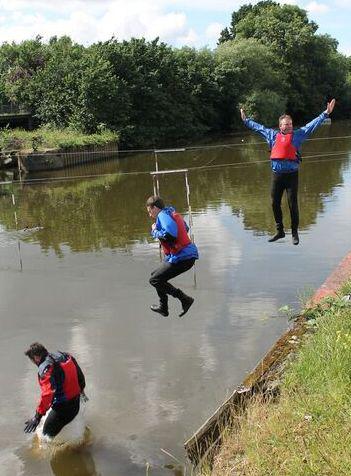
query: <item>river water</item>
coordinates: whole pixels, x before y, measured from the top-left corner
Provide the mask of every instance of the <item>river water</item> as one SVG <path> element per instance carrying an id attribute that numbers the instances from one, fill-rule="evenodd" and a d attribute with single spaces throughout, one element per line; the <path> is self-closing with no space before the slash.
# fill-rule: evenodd
<path id="1" fill-rule="evenodd" d="M 27 178 L 40 180 L 12 185 L 2 185 L 0 191 L 0 310 L 1 314 L 0 367 L 1 398 L 0 475 L 57 476 L 94 476 L 181 475 L 185 458 L 183 443 L 229 395 L 289 325 L 288 316 L 278 309 L 287 305 L 295 312 L 307 296 L 322 283 L 351 247 L 351 137 L 351 122 L 323 126 L 304 147 L 304 159 L 301 167 L 299 199 L 301 217 L 300 246 L 292 246 L 290 233 L 276 244 L 266 242 L 274 228 L 270 202 L 270 170 L 267 147 L 258 137 L 247 133 L 222 138 L 207 148 L 194 148 L 179 152 L 157 154 L 160 170 L 188 168 L 195 238 L 201 258 L 196 265 L 196 287 L 193 270 L 174 280 L 196 301 L 185 318 L 178 318 L 179 305 L 174 299 L 170 303 L 170 318 L 162 318 L 152 313 L 149 306 L 157 301 L 155 292 L 148 283 L 150 272 L 159 265 L 159 246 L 149 238 L 150 220 L 143 205 L 153 189 L 150 172 L 155 166 L 153 153 L 121 154 L 115 159 L 56 172 L 38 174 Z M 80 452 L 66 453 L 50 458 L 32 450 L 31 437 L 23 433 L 23 422 L 33 414 L 39 394 L 35 368 L 22 353 L 34 341 L 40 341 L 50 349 L 73 352 L 86 373 L 88 401 L 84 416 L 91 432 L 91 443 Z M 187 216 L 186 194 L 183 174 L 168 174 L 160 178 L 160 191 L 165 200 Z M 285 225 L 289 227 L 288 210 L 284 199 Z M 17 202 L 13 207 L 11 193 Z"/>

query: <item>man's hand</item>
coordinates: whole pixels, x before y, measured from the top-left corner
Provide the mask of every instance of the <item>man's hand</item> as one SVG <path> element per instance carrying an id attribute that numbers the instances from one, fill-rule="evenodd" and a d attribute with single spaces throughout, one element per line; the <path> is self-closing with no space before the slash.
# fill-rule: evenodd
<path id="1" fill-rule="evenodd" d="M 327 109 L 325 111 L 328 115 L 332 113 L 333 110 L 335 105 L 335 98 L 334 98 L 329 102 L 327 104 Z"/>
<path id="2" fill-rule="evenodd" d="M 82 391 L 80 396 L 81 400 L 83 403 L 87 403 L 89 400 L 89 399 L 85 393 L 86 392 Z"/>
<path id="3" fill-rule="evenodd" d="M 153 223 L 151 227 L 152 231 L 154 231 L 156 227 L 156 223 Z"/>
<path id="4" fill-rule="evenodd" d="M 246 115 L 243 109 L 241 107 L 240 111 L 242 120 L 245 121 L 246 119 Z"/>
<path id="5" fill-rule="evenodd" d="M 40 421 L 41 417 L 41 415 L 37 413 L 36 413 L 34 417 L 31 419 L 26 421 L 25 424 L 24 432 L 26 433 L 30 433 L 35 431 Z"/>

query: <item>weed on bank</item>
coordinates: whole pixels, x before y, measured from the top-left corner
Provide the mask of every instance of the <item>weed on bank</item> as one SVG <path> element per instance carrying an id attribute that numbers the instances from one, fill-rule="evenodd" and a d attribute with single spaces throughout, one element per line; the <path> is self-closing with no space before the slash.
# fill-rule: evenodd
<path id="1" fill-rule="evenodd" d="M 280 387 L 280 395 L 276 401 L 255 397 L 249 406 L 247 414 L 238 421 L 240 430 L 228 434 L 220 452 L 215 459 L 213 470 L 203 470 L 202 474 L 216 476 L 243 475 L 275 475 L 279 476 L 318 475 L 351 475 L 351 303 L 343 297 L 332 299 L 328 298 L 316 307 L 305 312 L 310 331 L 305 335 L 303 343 L 285 374 Z M 351 292 L 351 283 L 347 283 L 343 288 L 340 296 Z"/>

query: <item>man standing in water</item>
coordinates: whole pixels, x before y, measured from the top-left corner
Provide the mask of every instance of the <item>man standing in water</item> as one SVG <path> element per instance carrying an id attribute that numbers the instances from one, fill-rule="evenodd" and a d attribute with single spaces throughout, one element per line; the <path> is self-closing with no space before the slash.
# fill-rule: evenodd
<path id="1" fill-rule="evenodd" d="M 261 135 L 269 145 L 271 152 L 270 156 L 272 171 L 272 184 L 271 189 L 272 207 L 276 225 L 276 234 L 267 241 L 272 242 L 285 237 L 282 212 L 281 207 L 281 201 L 284 190 L 286 190 L 291 219 L 292 241 L 294 245 L 299 245 L 298 224 L 299 226 L 298 191 L 298 170 L 301 159 L 300 148 L 303 142 L 318 128 L 334 109 L 336 99 L 332 99 L 327 105 L 327 109 L 317 117 L 303 127 L 294 130 L 291 116 L 285 114 L 279 117 L 279 129 L 270 129 L 247 118 L 243 109 L 240 109 L 241 117 L 244 122 L 245 126 Z"/>
<path id="2" fill-rule="evenodd" d="M 34 432 L 41 419 L 50 408 L 50 412 L 45 421 L 42 434 L 52 437 L 56 436 L 64 426 L 71 422 L 79 412 L 80 404 L 80 394 L 86 399 L 84 392 L 85 384 L 85 378 L 83 372 L 74 358 L 70 354 L 61 352 L 49 353 L 45 347 L 39 343 L 33 343 L 25 353 L 34 364 L 38 366 L 38 379 L 41 390 L 41 398 L 36 410 L 35 416 L 31 419 L 25 422 L 25 426 L 24 431 L 27 433 Z"/>
<path id="3" fill-rule="evenodd" d="M 162 199 L 158 196 L 152 196 L 147 200 L 146 205 L 149 216 L 156 221 L 152 224 L 151 234 L 155 239 L 159 239 L 165 256 L 165 260 L 151 275 L 150 284 L 155 287 L 160 301 L 159 305 L 152 305 L 151 310 L 164 316 L 168 316 L 168 294 L 180 300 L 182 307 L 182 312 L 178 315 L 181 317 L 187 312 L 193 303 L 194 299 L 171 285 L 168 281 L 192 268 L 198 256 L 198 251 L 196 245 L 192 243 L 188 235 L 188 227 L 181 215 L 177 213 L 173 207 L 166 207 Z"/>

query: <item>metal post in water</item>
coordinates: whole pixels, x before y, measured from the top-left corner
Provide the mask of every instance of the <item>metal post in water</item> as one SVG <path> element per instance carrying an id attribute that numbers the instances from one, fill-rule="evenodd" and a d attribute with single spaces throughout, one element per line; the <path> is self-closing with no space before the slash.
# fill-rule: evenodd
<path id="1" fill-rule="evenodd" d="M 159 195 L 159 182 L 155 175 L 153 175 L 153 184 L 154 196 Z M 162 262 L 162 250 L 161 243 L 159 243 L 159 254 L 160 262 Z M 157 163 L 157 158 L 156 160 L 156 165 Z"/>
<path id="2" fill-rule="evenodd" d="M 155 171 L 158 172 L 159 170 L 158 165 L 158 161 L 157 150 L 154 150 L 155 164 Z M 159 183 L 158 176 L 156 176 L 156 188 L 154 186 L 154 193 L 156 189 L 156 194 L 155 192 L 154 195 L 159 195 L 160 191 L 159 187 Z"/>
<path id="3" fill-rule="evenodd" d="M 193 232 L 193 223 L 191 206 L 190 201 L 190 188 L 188 180 L 188 171 L 184 172 L 187 203 L 188 207 L 189 223 L 189 232 L 190 238 L 193 243 L 195 242 Z M 194 282 L 194 286 L 195 288 L 197 283 L 196 276 L 196 266 L 194 262 L 193 271 Z"/>
<path id="4" fill-rule="evenodd" d="M 193 226 L 192 214 L 190 202 L 190 189 L 188 179 L 187 171 L 184 173 L 185 179 L 186 195 L 188 208 L 189 220 L 189 229 L 190 233 L 189 233 L 192 240 L 193 242 L 192 224 Z"/>
<path id="5" fill-rule="evenodd" d="M 160 194 L 159 182 L 158 177 L 159 170 L 158 161 L 158 154 L 161 153 L 167 153 L 180 152 L 184 152 L 187 150 L 184 148 L 177 148 L 173 149 L 154 149 L 155 163 L 155 167 L 156 185 L 156 195 Z M 179 172 L 177 171 L 171 171 L 174 172 Z M 166 171 L 164 172 L 169 172 L 167 171 Z"/>
<path id="6" fill-rule="evenodd" d="M 157 194 L 156 183 L 156 179 L 154 175 L 152 176 L 153 180 L 153 193 L 155 197 Z"/>
<path id="7" fill-rule="evenodd" d="M 19 173 L 19 177 L 21 183 L 22 181 L 21 165 L 21 164 L 19 152 L 17 152 L 17 164 Z"/>
<path id="8" fill-rule="evenodd" d="M 16 206 L 15 197 L 13 193 L 12 194 L 12 201 L 14 208 L 14 215 L 16 232 L 18 232 L 18 224 L 17 213 L 15 208 Z M 18 251 L 20 268 L 21 273 L 23 271 L 23 267 L 21 253 L 20 241 L 18 237 L 17 239 Z"/>

